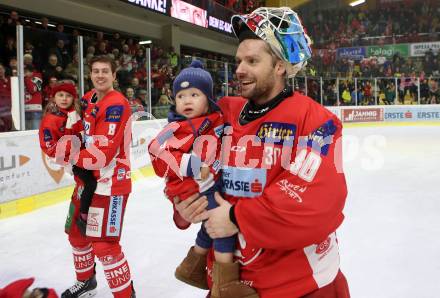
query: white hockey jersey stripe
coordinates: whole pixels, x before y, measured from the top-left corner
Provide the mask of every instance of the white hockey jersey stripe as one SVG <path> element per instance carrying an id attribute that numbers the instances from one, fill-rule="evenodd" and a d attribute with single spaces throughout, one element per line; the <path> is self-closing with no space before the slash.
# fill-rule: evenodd
<path id="1" fill-rule="evenodd" d="M 112 178 L 113 178 L 117 164 L 117 159 L 113 158 L 109 164 L 105 167 L 99 170 L 100 172 L 100 178 L 97 182 L 97 187 L 95 193 L 101 195 L 110 196 L 112 188 L 113 182 Z M 118 148 L 116 152 L 115 156 L 119 156 L 120 149 Z"/>

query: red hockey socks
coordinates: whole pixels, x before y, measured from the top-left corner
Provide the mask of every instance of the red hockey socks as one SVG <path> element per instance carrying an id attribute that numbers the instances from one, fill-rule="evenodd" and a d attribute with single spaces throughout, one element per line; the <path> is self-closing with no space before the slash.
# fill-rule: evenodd
<path id="1" fill-rule="evenodd" d="M 116 243 L 102 242 L 98 243 L 94 243 L 95 252 L 102 264 L 104 269 L 104 273 L 109 286 L 115 298 L 130 298 L 132 293 L 130 268 L 127 261 L 123 253 L 122 253 L 120 245 Z"/>
<path id="2" fill-rule="evenodd" d="M 77 280 L 82 281 L 86 280 L 92 277 L 94 273 L 94 267 L 95 263 L 94 260 L 95 256 L 91 245 L 82 248 L 78 247 L 72 247 L 73 252 L 74 264 L 76 275 Z"/>

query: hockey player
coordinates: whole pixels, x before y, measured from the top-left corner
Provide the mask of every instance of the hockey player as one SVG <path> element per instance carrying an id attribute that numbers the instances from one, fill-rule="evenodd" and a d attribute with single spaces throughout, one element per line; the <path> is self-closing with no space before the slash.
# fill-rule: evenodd
<path id="1" fill-rule="evenodd" d="M 294 91 L 286 85 L 286 79 L 295 75 L 311 56 L 310 41 L 296 13 L 289 8 L 268 8 L 262 7 L 248 15 L 234 16 L 232 20 L 234 31 L 240 42 L 236 55 L 237 66 L 236 73 L 242 89 L 242 97 L 226 97 L 218 101 L 226 121 L 232 126 L 222 139 L 224 156 L 223 164 L 223 195 L 215 194 L 220 207 L 207 211 L 200 211 L 199 207 L 204 203 L 204 198 L 196 200 L 196 195 L 184 201 L 176 200 L 176 209 L 185 220 L 195 222 L 209 218 L 206 224 L 207 231 L 212 238 L 225 237 L 238 234 L 239 242 L 237 257 L 241 265 L 241 281 L 254 287 L 262 298 L 316 297 L 337 298 L 349 297 L 348 286 L 344 276 L 339 269 L 339 256 L 336 232 L 344 217 L 342 212 L 347 194 L 346 184 L 341 164 L 342 160 L 341 144 L 342 126 L 337 117 L 311 99 Z M 228 295 L 238 286 L 237 282 L 226 282 L 219 286 L 222 294 Z M 216 265 L 210 257 L 208 264 L 215 277 Z"/>
<path id="2" fill-rule="evenodd" d="M 214 192 L 219 190 L 219 175 L 221 138 L 224 126 L 223 117 L 215 101 L 213 94 L 213 81 L 209 72 L 205 71 L 200 61 L 194 60 L 189 67 L 182 70 L 173 82 L 173 95 L 175 99 L 175 105 L 171 109 L 168 119 L 169 123 L 149 145 L 149 151 L 153 167 L 157 175 L 166 178 L 165 194 L 170 198 L 177 196 L 183 200 L 196 193 L 200 193 L 208 197 L 208 210 L 217 207 L 214 197 Z M 206 274 L 206 257 L 209 251 L 213 246 L 215 259 L 218 269 L 217 275 L 239 282 L 239 264 L 233 262 L 233 253 L 235 249 L 236 237 L 228 237 L 211 240 L 203 225 L 197 235 L 195 244 L 189 251 L 186 257 L 175 271 L 176 278 L 186 283 L 199 288 L 208 289 Z M 242 284 L 230 298 L 257 298 L 256 292 L 249 286 Z M 174 216 L 174 221 L 179 228 L 184 229 L 188 227 L 189 223 L 181 220 L 179 216 Z M 214 284 L 212 297 L 219 297 L 217 284 Z"/>
<path id="3" fill-rule="evenodd" d="M 60 296 L 65 298 L 76 297 L 91 297 L 95 295 L 97 284 L 95 276 L 95 255 L 103 265 L 105 276 L 113 296 L 119 298 L 135 297 L 131 279 L 130 268 L 119 243 L 121 235 L 126 204 L 131 188 L 129 153 L 129 146 L 131 139 L 130 105 L 123 95 L 113 89 L 113 82 L 116 76 L 116 66 L 113 60 L 106 56 L 97 56 L 90 60 L 91 78 L 94 88 L 81 99 L 85 137 L 85 148 L 72 158 L 77 167 L 93 170 L 94 175 L 97 179 L 97 186 L 88 212 L 86 234 L 82 235 L 75 224 L 80 212 L 79 200 L 83 187 L 78 180 L 73 194 L 65 227 L 72 247 L 77 282 Z"/>

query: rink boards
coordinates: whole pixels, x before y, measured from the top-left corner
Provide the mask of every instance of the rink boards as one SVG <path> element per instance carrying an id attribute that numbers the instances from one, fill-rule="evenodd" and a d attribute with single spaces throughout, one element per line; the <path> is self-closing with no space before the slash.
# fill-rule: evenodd
<path id="1" fill-rule="evenodd" d="M 42 152 L 39 146 L 38 130 L 4 133 L 0 134 L 0 219 L 24 213 L 68 199 L 73 191 L 73 177 L 60 166 L 56 164 Z M 149 157 L 147 151 L 147 145 L 166 123 L 167 120 L 135 121 L 132 128 L 132 141 L 130 145 L 130 158 L 132 169 L 132 179 L 135 180 L 152 174 Z"/>

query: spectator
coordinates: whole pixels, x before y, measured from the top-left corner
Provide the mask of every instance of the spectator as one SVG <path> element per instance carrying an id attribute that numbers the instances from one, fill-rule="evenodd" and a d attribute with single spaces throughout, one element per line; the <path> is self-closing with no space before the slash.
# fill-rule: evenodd
<path id="1" fill-rule="evenodd" d="M 93 56 L 95 55 L 95 48 L 94 46 L 90 46 L 87 48 L 86 55 L 90 55 L 89 54 Z"/>
<path id="2" fill-rule="evenodd" d="M 429 94 L 429 90 L 428 81 L 425 79 L 423 79 L 420 84 L 420 99 L 422 104 L 428 103 Z"/>
<path id="3" fill-rule="evenodd" d="M 15 76 L 19 75 L 16 73 L 18 72 L 17 67 L 17 59 L 14 57 L 9 60 L 9 68 L 10 72 L 8 73 L 7 74 L 11 76 Z"/>
<path id="4" fill-rule="evenodd" d="M 6 37 L 6 39 L 10 38 L 15 39 L 16 33 L 16 27 L 17 25 L 21 25 L 22 23 L 17 12 L 13 10 L 12 12 L 11 10 L 9 17 L 0 30 L 5 33 L 4 34 Z"/>
<path id="5" fill-rule="evenodd" d="M 98 44 L 98 48 L 95 55 L 98 56 L 102 55 L 106 55 L 107 53 L 107 46 L 105 41 L 100 41 Z"/>
<path id="6" fill-rule="evenodd" d="M 140 89 L 138 93 L 138 97 L 144 107 L 144 109 L 145 111 L 149 111 L 149 103 L 148 94 L 147 90 L 143 89 Z"/>
<path id="7" fill-rule="evenodd" d="M 12 130 L 12 125 L 11 104 L 11 89 L 10 78 L 6 76 L 6 70 L 3 64 L 0 64 L 0 132 L 6 132 Z"/>
<path id="8" fill-rule="evenodd" d="M 128 38 L 126 44 L 128 45 L 129 49 L 129 53 L 133 56 L 135 56 L 137 52 L 139 46 L 138 43 L 134 43 L 133 38 Z"/>
<path id="9" fill-rule="evenodd" d="M 163 86 L 165 82 L 165 77 L 162 71 L 160 70 L 159 69 L 157 64 L 154 64 L 152 68 L 151 75 L 151 79 L 154 84 L 155 88 L 159 90 L 162 89 Z"/>
<path id="10" fill-rule="evenodd" d="M 388 105 L 394 104 L 395 100 L 396 93 L 395 89 L 395 85 L 391 83 L 392 84 L 388 84 L 385 91 L 385 96 L 386 104 L 390 104 Z"/>
<path id="11" fill-rule="evenodd" d="M 121 66 L 119 66 L 116 75 L 117 75 L 117 79 L 119 82 L 120 87 L 125 88 L 129 86 L 131 81 L 132 76 L 130 72 L 125 68 Z M 120 62 L 116 61 L 114 61 L 118 63 Z"/>
<path id="12" fill-rule="evenodd" d="M 5 63 L 9 61 L 13 58 L 16 57 L 17 53 L 16 45 L 15 40 L 13 37 L 8 37 L 6 40 L 6 44 L 4 48 L 3 49 L 3 55 L 0 59 L 3 59 L 4 64 Z"/>
<path id="13" fill-rule="evenodd" d="M 72 80 L 76 82 L 78 82 L 79 74 L 79 58 L 77 54 L 73 57 L 73 58 L 72 62 L 68 64 L 65 70 L 64 71 L 64 78 Z M 85 74 L 85 69 L 84 72 Z"/>
<path id="14" fill-rule="evenodd" d="M 346 105 L 351 105 L 352 103 L 352 98 L 349 90 L 346 86 L 343 90 L 342 95 L 343 104 Z"/>
<path id="15" fill-rule="evenodd" d="M 132 62 L 133 58 L 133 57 L 130 52 L 129 47 L 127 44 L 124 44 L 122 48 L 122 54 L 120 58 L 121 66 L 126 70 L 129 72 L 132 70 L 133 66 Z"/>
<path id="16" fill-rule="evenodd" d="M 56 77 L 50 77 L 47 85 L 44 87 L 43 92 L 43 112 L 44 110 L 44 109 L 47 104 L 51 99 L 53 92 L 54 87 L 56 86 L 58 81 Z"/>
<path id="17" fill-rule="evenodd" d="M 138 66 L 139 67 L 144 67 L 145 69 L 145 58 L 144 54 L 145 50 L 146 49 L 140 48 L 136 51 L 135 59 Z"/>
<path id="18" fill-rule="evenodd" d="M 70 43 L 70 41 L 67 34 L 64 31 L 64 25 L 60 23 L 56 25 L 56 31 L 54 35 L 57 41 L 62 40 L 64 45 L 69 45 Z"/>
<path id="19" fill-rule="evenodd" d="M 429 87 L 429 90 L 430 98 L 439 96 L 440 91 L 439 88 L 439 84 L 437 80 L 431 77 L 430 78 L 428 83 Z"/>
<path id="20" fill-rule="evenodd" d="M 164 94 L 161 94 L 155 107 L 153 110 L 153 116 L 159 119 L 167 118 L 168 113 L 171 101 L 170 102 L 170 98 L 167 93 L 162 93 Z"/>
<path id="21" fill-rule="evenodd" d="M 134 113 L 141 111 L 144 111 L 144 108 L 141 101 L 135 97 L 135 93 L 133 88 L 132 87 L 128 87 L 125 94 L 127 98 L 131 108 L 131 112 Z"/>
<path id="22" fill-rule="evenodd" d="M 49 30 L 49 19 L 46 17 L 42 17 L 41 20 L 40 29 L 45 30 Z"/>
<path id="23" fill-rule="evenodd" d="M 110 41 L 110 46 L 112 49 L 116 49 L 120 50 L 121 48 L 121 41 L 119 32 L 114 32 L 111 40 Z"/>
<path id="24" fill-rule="evenodd" d="M 171 46 L 169 49 L 169 53 L 168 51 L 167 56 L 169 60 L 169 64 L 172 68 L 176 68 L 179 64 L 179 57 L 177 53 L 175 51 L 174 47 Z"/>
<path id="25" fill-rule="evenodd" d="M 56 77 L 58 80 L 62 78 L 62 75 L 63 69 L 61 65 L 59 65 L 57 55 L 53 54 L 50 54 L 48 60 L 48 65 L 45 66 L 43 70 L 43 74 L 44 82 L 48 82 L 49 77 Z"/>
<path id="26" fill-rule="evenodd" d="M 155 86 L 154 81 L 151 81 L 151 100 L 152 106 L 155 106 L 157 103 L 160 96 L 160 90 L 158 90 Z"/>
<path id="27" fill-rule="evenodd" d="M 112 51 L 113 56 L 114 54 L 115 60 L 121 59 L 120 58 L 120 53 L 118 48 L 113 48 Z"/>
<path id="28" fill-rule="evenodd" d="M 42 107 L 43 103 L 42 94 L 42 76 L 39 72 L 35 71 L 33 67 L 28 65 L 24 70 L 25 96 L 25 111 L 26 129 L 38 129 L 42 116 Z"/>
<path id="29" fill-rule="evenodd" d="M 24 54 L 23 57 L 23 61 L 24 67 L 29 66 L 30 66 L 34 67 L 33 60 L 33 56 L 30 54 Z"/>
<path id="30" fill-rule="evenodd" d="M 116 80 L 114 80 L 113 85 L 113 89 L 119 92 L 121 92 L 121 88 L 120 87 L 119 82 L 116 78 Z"/>
<path id="31" fill-rule="evenodd" d="M 65 47 L 65 43 L 62 39 L 58 39 L 57 41 L 56 48 L 51 50 L 51 52 L 57 56 L 57 61 L 63 69 L 64 68 L 71 62 L 71 56 L 69 52 Z"/>

